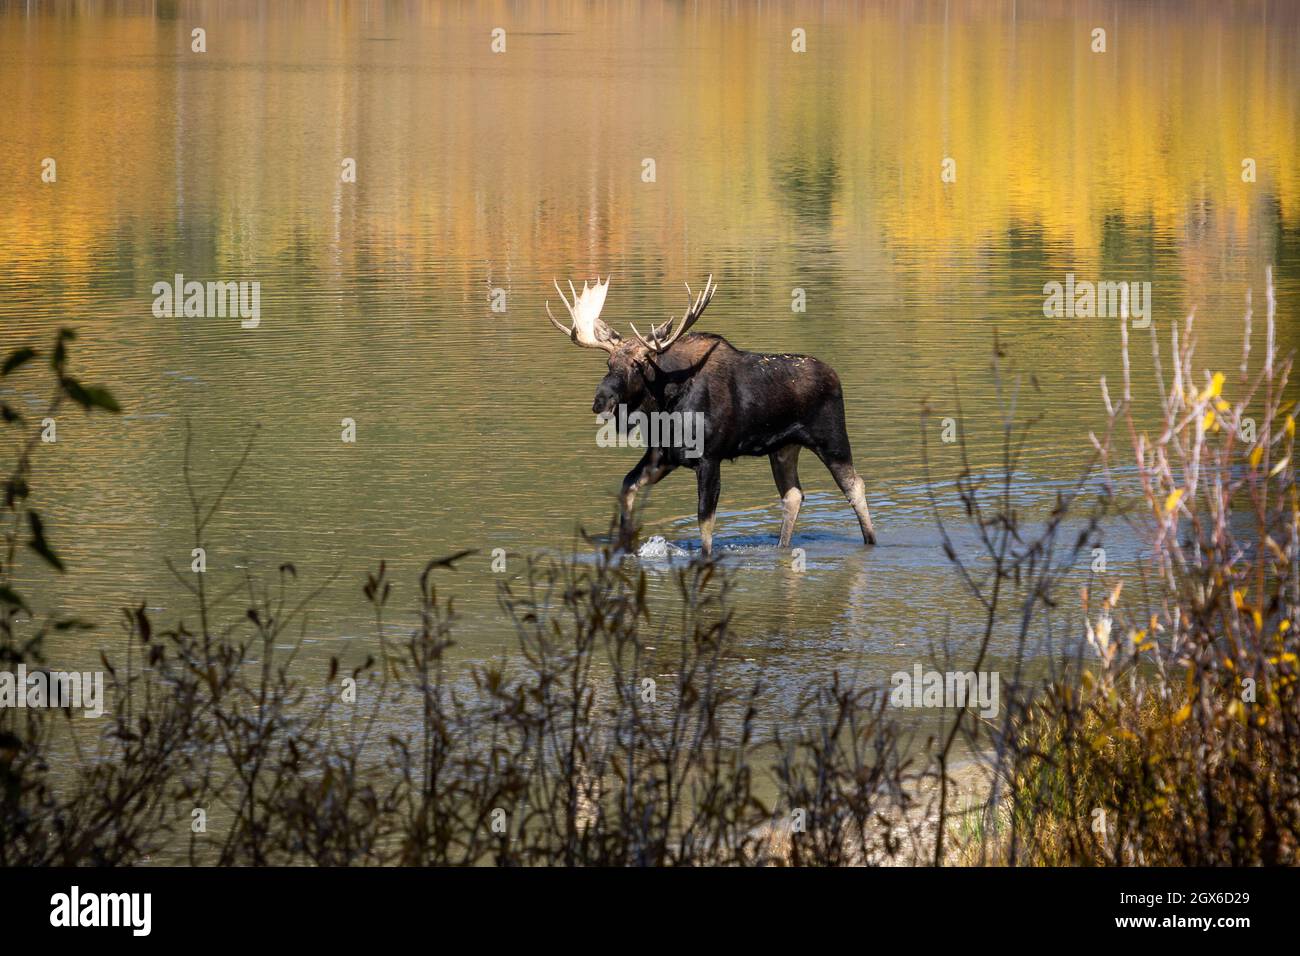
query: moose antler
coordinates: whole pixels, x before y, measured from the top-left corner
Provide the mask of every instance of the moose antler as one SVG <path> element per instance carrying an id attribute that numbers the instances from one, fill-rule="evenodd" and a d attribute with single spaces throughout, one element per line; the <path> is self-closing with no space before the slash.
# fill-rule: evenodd
<path id="1" fill-rule="evenodd" d="M 670 319 L 661 326 L 651 325 L 649 339 L 641 335 L 633 324 L 632 331 L 640 342 L 653 352 L 660 353 L 667 349 L 691 328 L 707 307 L 717 287 L 713 283 L 711 274 L 707 279 L 705 289 L 693 298 L 689 284 L 685 283 L 688 296 L 688 309 L 675 329 L 671 329 L 675 319 Z"/>
<path id="2" fill-rule="evenodd" d="M 611 353 L 616 349 L 620 340 L 619 334 L 599 318 L 606 296 L 610 279 L 606 279 L 602 284 L 597 276 L 594 286 L 589 288 L 586 281 L 580 293 L 575 290 L 570 280 L 569 284 L 573 300 L 572 304 L 566 299 L 556 280 L 555 287 L 571 317 L 573 323 L 567 328 L 553 316 L 547 302 L 546 307 L 551 323 L 579 346 L 590 348 L 599 348 Z"/>

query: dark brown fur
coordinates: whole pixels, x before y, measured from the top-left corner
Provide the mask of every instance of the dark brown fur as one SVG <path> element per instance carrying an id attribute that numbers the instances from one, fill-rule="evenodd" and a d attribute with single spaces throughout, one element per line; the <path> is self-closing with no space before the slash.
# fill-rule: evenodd
<path id="1" fill-rule="evenodd" d="M 787 547 L 803 496 L 797 473 L 798 451 L 807 447 L 822 460 L 856 511 L 865 543 L 876 543 L 861 479 L 855 471 L 847 435 L 841 384 L 834 370 L 817 359 L 804 355 L 755 353 L 739 350 L 716 334 L 685 335 L 658 355 L 637 341 L 622 341 L 608 359 L 608 373 L 599 385 L 593 405 L 595 413 L 614 412 L 621 403 L 632 411 L 702 413 L 704 424 L 703 454 L 690 458 L 683 447 L 650 447 L 622 482 L 621 545 L 631 547 L 633 531 L 632 512 L 636 493 L 684 465 L 697 473 L 699 515 L 704 552 L 711 552 L 713 522 L 720 492 L 720 462 L 743 456 L 768 455 L 785 511 L 780 547 Z"/>

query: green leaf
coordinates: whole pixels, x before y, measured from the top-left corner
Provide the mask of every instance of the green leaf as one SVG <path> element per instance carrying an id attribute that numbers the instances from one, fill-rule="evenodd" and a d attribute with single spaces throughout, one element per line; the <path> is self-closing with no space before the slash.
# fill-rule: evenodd
<path id="1" fill-rule="evenodd" d="M 43 531 L 43 524 L 38 514 L 33 511 L 29 511 L 29 523 L 32 537 L 28 545 L 48 563 L 59 571 L 64 572 L 65 568 L 61 560 L 51 549 L 45 539 Z"/>
<path id="2" fill-rule="evenodd" d="M 20 595 L 7 586 L 0 585 L 0 602 L 2 602 L 21 609 L 31 615 L 31 611 Z"/>
<path id="3" fill-rule="evenodd" d="M 66 364 L 67 356 L 66 341 L 76 339 L 76 332 L 69 328 L 60 328 L 51 359 L 51 367 L 57 372 L 61 374 Z"/>
<path id="4" fill-rule="evenodd" d="M 30 347 L 24 347 L 11 352 L 0 367 L 0 377 L 6 376 L 28 362 L 37 355 L 36 350 Z"/>
<path id="5" fill-rule="evenodd" d="M 76 379 L 71 377 L 65 377 L 61 379 L 61 384 L 68 397 L 79 404 L 88 411 L 93 408 L 98 408 L 115 413 L 121 413 L 121 406 L 107 389 L 97 386 L 85 386 Z"/>
<path id="6" fill-rule="evenodd" d="M 5 492 L 5 503 L 7 507 L 11 507 L 18 501 L 27 498 L 30 492 L 30 489 L 26 481 L 20 477 L 15 477 L 7 481 L 4 486 Z"/>
<path id="7" fill-rule="evenodd" d="M 142 603 L 138 608 L 134 609 L 135 622 L 139 630 L 141 637 L 143 643 L 149 643 L 152 632 L 152 627 L 146 612 L 145 605 Z"/>
<path id="8" fill-rule="evenodd" d="M 88 622 L 78 618 L 69 618 L 67 619 L 60 619 L 54 622 L 53 627 L 55 631 L 80 630 L 93 630 L 95 626 L 92 622 Z"/>

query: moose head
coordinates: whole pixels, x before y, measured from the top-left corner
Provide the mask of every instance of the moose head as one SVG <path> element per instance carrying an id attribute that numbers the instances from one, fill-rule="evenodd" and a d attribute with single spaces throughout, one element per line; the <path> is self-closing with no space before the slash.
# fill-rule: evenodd
<path id="1" fill-rule="evenodd" d="M 596 414 L 610 413 L 621 404 L 631 408 L 639 408 L 659 370 L 656 360 L 686 333 L 708 306 L 716 289 L 710 274 L 703 292 L 693 296 L 687 283 L 688 307 L 680 322 L 673 317 L 661 325 L 651 325 L 648 338 L 630 324 L 634 339 L 624 339 L 600 317 L 611 279 L 598 280 L 590 288 L 585 281 L 580 292 L 569 282 L 573 302 L 566 299 L 556 280 L 554 285 L 571 318 L 570 326 L 566 328 L 551 312 L 548 301 L 546 307 L 551 323 L 580 347 L 601 349 L 608 353 L 608 372 L 598 386 L 592 408 Z"/>

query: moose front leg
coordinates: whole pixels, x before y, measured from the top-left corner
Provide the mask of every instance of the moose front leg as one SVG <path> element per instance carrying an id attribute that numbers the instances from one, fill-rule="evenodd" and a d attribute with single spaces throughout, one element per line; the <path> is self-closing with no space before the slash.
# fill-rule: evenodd
<path id="1" fill-rule="evenodd" d="M 703 553 L 706 557 L 712 554 L 712 534 L 720 491 L 720 462 L 705 459 L 701 461 L 697 467 L 698 497 L 698 516 L 700 527 Z"/>
<path id="2" fill-rule="evenodd" d="M 620 499 L 620 526 L 617 547 L 623 550 L 630 550 L 635 538 L 634 512 L 636 495 L 642 488 L 655 484 L 673 470 L 675 466 L 667 461 L 661 448 L 650 448 L 624 479 Z"/>
<path id="3" fill-rule="evenodd" d="M 784 549 L 788 547 L 804 496 L 801 488 L 797 471 L 797 462 L 801 448 L 796 444 L 790 444 L 769 455 L 773 474 L 782 502 L 783 518 L 778 547 Z"/>

